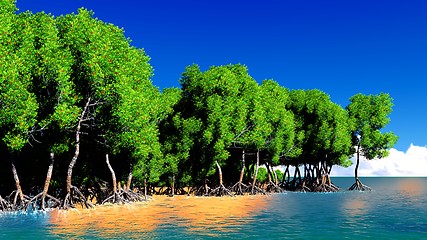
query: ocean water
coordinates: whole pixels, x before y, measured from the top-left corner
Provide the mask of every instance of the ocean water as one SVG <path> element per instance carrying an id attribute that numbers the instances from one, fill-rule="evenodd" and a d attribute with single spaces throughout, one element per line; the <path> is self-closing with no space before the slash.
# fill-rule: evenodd
<path id="1" fill-rule="evenodd" d="M 89 210 L 85 209 L 66 211 L 55 210 L 46 212 L 18 213 L 0 213 L 0 239 L 162 239 L 427 239 L 427 178 L 360 178 L 364 183 L 375 190 L 369 192 L 345 191 L 334 193 L 296 193 L 290 192 L 265 196 L 223 197 L 197 197 L 175 196 L 174 198 L 159 196 L 148 202 L 121 206 L 104 206 Z M 353 178 L 332 178 L 333 182 L 344 189 L 349 187 L 354 182 Z"/>

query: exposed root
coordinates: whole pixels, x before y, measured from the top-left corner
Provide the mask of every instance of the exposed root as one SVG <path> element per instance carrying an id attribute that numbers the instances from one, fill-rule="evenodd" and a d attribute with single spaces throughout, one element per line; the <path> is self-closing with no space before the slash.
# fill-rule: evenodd
<path id="1" fill-rule="evenodd" d="M 243 195 L 247 193 L 248 193 L 249 190 L 249 186 L 239 181 L 230 188 L 230 191 L 235 193 L 237 195 Z"/>
<path id="2" fill-rule="evenodd" d="M 135 202 L 140 202 L 145 201 L 147 200 L 147 196 L 139 192 L 134 191 L 120 188 L 120 189 L 111 195 L 103 201 L 102 200 L 102 204 L 110 203 L 125 204 Z"/>
<path id="3" fill-rule="evenodd" d="M 312 190 L 315 192 L 336 192 L 340 191 L 340 188 L 333 184 L 330 179 L 329 175 L 322 175 L 321 178 L 317 178 L 312 184 L 313 185 Z"/>
<path id="4" fill-rule="evenodd" d="M 128 201 L 123 198 L 122 197 L 118 192 L 114 192 L 114 193 L 105 199 L 102 203 L 102 204 L 109 203 L 118 204 L 122 204 L 129 203 Z"/>
<path id="5" fill-rule="evenodd" d="M 202 186 L 198 188 L 196 192 L 196 195 L 199 196 L 209 196 L 211 191 L 211 188 L 208 186 Z"/>
<path id="6" fill-rule="evenodd" d="M 304 192 L 312 192 L 312 191 L 309 187 L 304 184 L 306 183 L 304 183 L 299 190 L 299 191 Z"/>
<path id="7" fill-rule="evenodd" d="M 187 188 L 182 187 L 178 187 L 176 190 L 176 194 L 179 195 L 189 195 L 193 193 L 193 194 L 195 193 L 197 189 L 193 187 L 190 187 L 186 189 Z"/>
<path id="8" fill-rule="evenodd" d="M 25 209 L 28 209 L 29 206 L 32 206 L 32 209 L 35 210 L 41 209 L 44 210 L 46 209 L 46 197 L 48 197 L 48 208 L 53 208 L 58 207 L 61 205 L 59 200 L 51 195 L 47 194 L 49 187 L 52 174 L 53 170 L 54 160 L 54 154 L 52 153 L 51 152 L 50 157 L 51 161 L 49 166 L 48 169 L 44 187 L 42 192 L 41 192 L 29 200 L 26 204 Z"/>
<path id="9" fill-rule="evenodd" d="M 93 202 L 97 201 L 96 202 L 97 204 L 101 204 L 103 200 L 104 199 L 108 198 L 110 195 L 108 188 L 108 182 L 105 181 L 100 179 L 97 179 L 94 185 L 90 187 L 88 187 L 87 191 L 87 195 L 88 201 Z"/>
<path id="10" fill-rule="evenodd" d="M 13 211 L 25 210 L 25 208 L 27 204 L 30 200 L 30 197 L 26 195 L 22 194 L 22 196 L 20 194 L 18 190 L 14 190 L 11 194 L 4 199 L 5 202 L 7 202 L 10 210 Z"/>
<path id="11" fill-rule="evenodd" d="M 46 205 L 47 207 L 48 208 L 55 208 L 60 206 L 61 204 L 60 200 L 48 194 L 45 194 L 43 197 L 43 191 L 32 198 L 26 203 L 25 210 L 27 210 L 29 206 L 31 206 L 33 210 L 46 210 Z M 46 197 L 48 198 L 47 202 L 47 206 L 46 203 Z"/>
<path id="12" fill-rule="evenodd" d="M 249 192 L 253 195 L 260 194 L 266 195 L 267 194 L 266 191 L 259 187 L 255 185 L 253 185 L 251 189 L 251 192 Z"/>
<path id="13" fill-rule="evenodd" d="M 7 201 L 0 196 L 0 211 L 11 211 L 12 209 L 12 204 L 11 206 L 10 202 Z"/>
<path id="14" fill-rule="evenodd" d="M 180 195 L 179 193 L 180 191 L 182 192 L 181 195 L 186 195 L 188 193 L 181 188 L 182 189 L 178 189 L 180 188 L 174 190 L 174 193 L 172 193 L 173 191 L 171 186 L 167 186 L 169 187 L 161 187 L 157 192 L 156 190 L 156 194 L 161 195 L 166 195 L 170 197 L 172 197 L 176 194 Z"/>
<path id="15" fill-rule="evenodd" d="M 113 191 L 114 192 L 101 203 L 104 204 L 108 202 L 113 203 L 123 204 L 128 203 L 135 201 L 140 201 L 144 199 L 140 199 L 138 194 L 130 191 L 124 190 L 121 187 L 121 185 L 119 181 L 117 185 L 116 177 L 115 173 L 109 161 L 109 156 L 110 155 L 106 154 L 106 162 L 109 169 L 112 175 Z M 130 183 L 127 184 L 130 185 Z"/>
<path id="16" fill-rule="evenodd" d="M 313 187 L 313 192 L 336 192 L 340 191 L 340 188 L 333 184 L 322 183 L 314 186 Z"/>
<path id="17" fill-rule="evenodd" d="M 373 190 L 369 187 L 365 185 L 357 178 L 356 181 L 349 189 L 351 191 L 355 190 L 360 191 L 369 191 Z"/>
<path id="18" fill-rule="evenodd" d="M 81 204 L 79 205 L 84 206 L 87 208 L 92 208 L 94 207 L 93 204 L 86 200 L 86 199 L 84 196 L 77 187 L 73 186 L 71 186 L 71 191 L 67 193 L 66 197 L 64 199 L 62 206 L 63 209 L 75 208 L 75 204 Z"/>
<path id="19" fill-rule="evenodd" d="M 142 193 L 135 191 L 129 190 L 131 189 L 123 190 L 123 189 L 119 191 L 119 193 L 122 197 L 124 199 L 131 202 L 136 202 L 147 201 L 149 197 L 150 196 L 145 195 Z"/>
<path id="20" fill-rule="evenodd" d="M 302 192 L 310 192 L 314 191 L 308 187 L 312 184 L 308 183 L 308 181 L 307 179 L 303 178 L 302 180 L 300 179 L 296 181 L 293 180 L 292 183 L 292 187 L 291 191 Z"/>
<path id="21" fill-rule="evenodd" d="M 266 187 L 267 188 L 265 188 L 267 192 L 276 193 L 281 193 L 285 191 L 280 187 L 280 186 L 276 184 L 272 181 L 270 181 Z"/>
<path id="22" fill-rule="evenodd" d="M 211 191 L 209 195 L 214 196 L 223 196 L 227 195 L 229 196 L 233 196 L 233 195 L 230 190 L 226 188 L 223 184 L 220 184 L 219 186 Z"/>
<path id="23" fill-rule="evenodd" d="M 211 191 L 211 189 L 208 185 L 209 182 L 211 182 L 207 179 L 205 179 L 205 181 L 204 185 L 198 188 L 196 192 L 196 195 L 199 196 L 209 196 Z"/>
<path id="24" fill-rule="evenodd" d="M 231 192 L 223 185 L 223 177 L 221 168 L 218 162 L 216 160 L 215 162 L 218 169 L 219 182 L 219 186 L 211 191 L 210 194 L 212 196 L 224 196 L 226 195 L 233 196 Z"/>

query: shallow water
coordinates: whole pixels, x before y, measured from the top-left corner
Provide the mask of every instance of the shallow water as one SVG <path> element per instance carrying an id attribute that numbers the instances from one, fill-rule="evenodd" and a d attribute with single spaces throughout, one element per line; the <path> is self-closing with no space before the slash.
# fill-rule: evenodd
<path id="1" fill-rule="evenodd" d="M 177 196 L 173 198 L 165 197 L 155 197 L 150 202 L 123 206 L 108 206 L 87 210 L 76 210 L 66 211 L 54 210 L 46 213 L 36 212 L 26 214 L 18 213 L 0 213 L 0 239 L 24 239 L 93 238 L 103 239 L 107 238 L 148 239 L 197 239 L 220 238 L 245 239 L 353 239 L 357 238 L 388 239 L 427 239 L 427 178 L 362 178 L 363 182 L 376 190 L 369 192 L 308 193 L 289 193 L 264 196 L 256 196 L 212 198 Z M 335 184 L 342 187 L 349 187 L 353 182 L 353 178 L 332 178 Z"/>

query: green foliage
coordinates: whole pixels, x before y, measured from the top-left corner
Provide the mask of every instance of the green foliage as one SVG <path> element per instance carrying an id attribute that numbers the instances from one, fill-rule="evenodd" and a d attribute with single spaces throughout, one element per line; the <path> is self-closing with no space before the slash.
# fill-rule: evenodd
<path id="1" fill-rule="evenodd" d="M 29 18 L 26 14 L 16 15 L 12 12 L 17 9 L 13 6 L 11 1 L 2 1 L 0 7 L 1 15 L 0 32 L 2 32 L 0 48 L 0 119 L 1 140 L 10 151 L 19 151 L 24 147 L 27 142 L 29 132 L 31 127 L 35 125 L 38 105 L 36 100 L 34 94 L 30 92 L 31 84 L 31 70 L 34 65 L 34 55 L 30 54 L 35 50 L 31 40 L 34 34 L 30 26 Z"/>
<path id="2" fill-rule="evenodd" d="M 257 180 L 258 182 L 263 183 L 267 182 L 268 178 L 268 172 L 266 168 L 264 167 L 259 167 L 258 169 Z"/>
<path id="3" fill-rule="evenodd" d="M 261 137 L 262 141 L 258 149 L 266 149 L 272 157 L 272 163 L 278 166 L 280 158 L 284 157 L 299 156 L 300 150 L 295 144 L 295 127 L 294 114 L 287 106 L 289 103 L 290 99 L 288 90 L 280 86 L 278 83 L 271 80 L 266 80 L 260 87 L 260 96 L 258 106 L 261 112 L 257 112 L 254 117 L 254 121 L 256 126 L 252 133 Z"/>
<path id="4" fill-rule="evenodd" d="M 338 105 L 330 101 L 329 96 L 319 90 L 295 90 L 291 92 L 291 107 L 296 117 L 297 129 L 301 134 L 298 141 L 302 149 L 301 155 L 297 158 L 299 163 L 312 163 L 318 161 L 325 161 L 329 164 L 347 165 L 346 161 L 349 157 L 351 152 L 351 142 L 350 127 L 348 123 L 348 117 L 345 110 Z"/>
<path id="5" fill-rule="evenodd" d="M 280 182 L 283 178 L 284 174 L 280 169 L 276 169 L 275 172 L 277 176 L 277 178 Z"/>
<path id="6" fill-rule="evenodd" d="M 119 169 L 127 171 L 129 162 L 134 166 L 134 178 L 140 183 L 145 179 L 151 182 L 163 181 L 172 175 L 182 184 L 197 184 L 216 173 L 216 161 L 225 169 L 238 172 L 241 162 L 239 150 L 248 153 L 262 152 L 261 159 L 274 166 L 291 162 L 295 165 L 325 162 L 329 165 L 350 166 L 349 156 L 354 152 L 354 148 L 359 146 L 364 156 L 369 159 L 385 157 L 398 138 L 392 133 L 383 133 L 379 131 L 388 123 L 393 101 L 388 94 L 368 95 L 357 94 L 351 98 L 346 110 L 331 101 L 328 95 L 318 90 L 288 90 L 272 80 L 264 80 L 260 86 L 249 74 L 245 65 L 214 66 L 203 72 L 197 65 L 188 66 L 180 79 L 181 89 L 172 88 L 161 91 L 150 82 L 154 71 L 149 63 L 150 59 L 143 50 L 131 46 L 122 29 L 94 18 L 92 12 L 82 8 L 76 13 L 57 17 L 44 13 L 16 13 L 15 1 L 5 0 L 0 3 L 0 147 L 10 152 L 21 152 L 29 142 L 36 150 L 49 151 L 67 157 L 73 154 L 71 146 L 75 146 L 76 125 L 86 104 L 90 99 L 88 111 L 82 119 L 81 142 L 87 146 L 83 156 L 85 169 L 78 178 L 88 182 L 93 181 L 87 174 L 93 171 L 92 156 L 103 156 L 107 152 L 121 158 L 116 165 Z M 257 179 L 262 182 L 267 179 L 267 169 L 260 168 Z M 276 169 L 277 174 L 280 180 L 283 174 Z"/>
<path id="7" fill-rule="evenodd" d="M 242 65 L 232 65 L 213 67 L 202 73 L 197 65 L 187 67 L 181 78 L 182 90 L 182 96 L 181 103 L 183 106 L 180 116 L 187 120 L 194 118 L 193 120 L 202 124 L 196 140 L 197 144 L 195 146 L 200 148 L 194 152 L 201 153 L 196 156 L 190 156 L 190 158 L 196 158 L 191 161 L 202 161 L 203 169 L 202 174 L 210 175 L 214 174 L 216 169 L 214 164 L 217 160 L 221 165 L 225 164 L 230 155 L 228 148 L 235 146 L 244 144 L 245 139 L 245 135 L 253 125 L 249 122 L 251 109 L 258 85 L 254 79 L 248 75 L 246 67 Z"/>
<path id="8" fill-rule="evenodd" d="M 350 98 L 350 104 L 347 106 L 347 110 L 350 117 L 352 133 L 353 146 L 360 146 L 361 153 L 368 159 L 381 158 L 388 156 L 388 150 L 397 142 L 397 137 L 392 132 L 382 133 L 380 130 L 388 124 L 390 120 L 387 116 L 391 113 L 393 104 L 392 99 L 388 94 L 382 93 L 378 95 L 370 95 L 356 94 Z"/>

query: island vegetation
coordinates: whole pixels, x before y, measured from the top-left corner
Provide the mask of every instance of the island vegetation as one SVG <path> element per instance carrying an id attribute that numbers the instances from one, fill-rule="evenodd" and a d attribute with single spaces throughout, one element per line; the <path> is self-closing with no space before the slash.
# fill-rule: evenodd
<path id="1" fill-rule="evenodd" d="M 327 94 L 319 90 L 290 90 L 272 80 L 258 82 L 249 75 L 246 66 L 238 64 L 212 67 L 203 72 L 197 65 L 187 66 L 180 80 L 181 88 L 159 89 L 151 83 L 153 69 L 144 50 L 133 47 L 120 28 L 94 18 L 92 12 L 82 8 L 76 13 L 56 17 L 45 13 L 18 12 L 13 0 L 1 0 L 0 8 L 0 211 L 57 208 L 67 209 L 78 204 L 87 207 L 108 202 L 123 203 L 146 200 L 149 194 L 194 194 L 204 196 L 217 196 L 292 191 L 339 191 L 338 187 L 331 182 L 330 175 L 333 165 L 350 166 L 352 155 L 357 154 L 357 167 L 361 154 L 370 159 L 385 157 L 398 138 L 392 133 L 382 133 L 381 129 L 388 123 L 392 107 L 392 99 L 388 94 L 368 95 L 358 94 L 350 98 L 350 104 L 345 108 L 333 102 Z M 350 189 L 366 190 L 370 189 L 359 181 L 356 166 L 355 183 Z"/>

